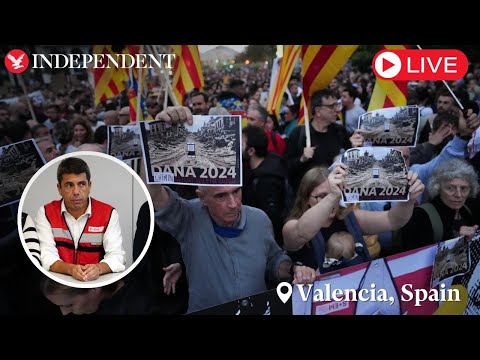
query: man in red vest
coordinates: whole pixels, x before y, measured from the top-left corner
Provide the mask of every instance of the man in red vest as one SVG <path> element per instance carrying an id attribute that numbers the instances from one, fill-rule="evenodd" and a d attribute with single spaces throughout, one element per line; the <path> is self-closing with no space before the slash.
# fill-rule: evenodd
<path id="1" fill-rule="evenodd" d="M 90 170 L 86 162 L 80 158 L 70 157 L 61 162 L 57 171 L 57 187 L 62 199 L 53 201 L 39 209 L 35 221 L 40 242 L 41 262 L 43 267 L 47 270 L 70 275 L 81 281 L 89 281 L 97 279 L 101 274 L 124 271 L 126 261 L 118 213 L 111 205 L 99 201 L 89 196 L 91 188 L 91 177 Z"/>

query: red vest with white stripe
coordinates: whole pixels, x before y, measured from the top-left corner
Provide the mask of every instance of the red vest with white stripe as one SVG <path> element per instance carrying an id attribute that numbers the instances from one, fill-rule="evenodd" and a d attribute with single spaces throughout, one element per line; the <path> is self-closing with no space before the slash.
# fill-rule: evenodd
<path id="1" fill-rule="evenodd" d="M 65 220 L 64 216 L 61 212 L 61 204 L 62 200 L 56 200 L 44 206 L 46 217 L 51 226 L 54 238 L 59 255 L 62 261 L 69 263 L 82 265 L 99 263 L 103 259 L 105 252 L 103 246 L 103 237 L 109 223 L 113 207 L 107 204 L 91 198 L 91 214 L 86 223 L 81 235 L 76 250 L 73 238 Z"/>

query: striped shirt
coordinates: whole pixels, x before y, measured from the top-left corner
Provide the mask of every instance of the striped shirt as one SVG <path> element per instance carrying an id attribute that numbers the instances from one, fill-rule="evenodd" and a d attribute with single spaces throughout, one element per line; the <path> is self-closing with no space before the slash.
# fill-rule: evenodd
<path id="1" fill-rule="evenodd" d="M 34 222 L 30 216 L 26 213 L 22 213 L 22 228 L 23 232 L 24 240 L 28 249 L 30 253 L 38 262 L 41 266 L 40 255 L 40 246 L 37 233 Z"/>

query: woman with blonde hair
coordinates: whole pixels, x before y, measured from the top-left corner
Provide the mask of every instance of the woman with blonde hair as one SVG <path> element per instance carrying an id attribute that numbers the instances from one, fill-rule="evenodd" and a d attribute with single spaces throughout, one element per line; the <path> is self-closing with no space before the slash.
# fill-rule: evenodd
<path id="1" fill-rule="evenodd" d="M 319 269 L 320 273 L 332 270 L 331 268 L 323 268 L 325 257 L 325 244 L 333 233 L 345 231 L 353 235 L 358 256 L 354 256 L 350 264 L 347 258 L 344 265 L 348 266 L 370 260 L 370 258 L 363 239 L 363 235 L 377 234 L 386 231 L 397 230 L 407 223 L 412 214 L 415 200 L 424 191 L 424 185 L 415 173 L 409 172 L 407 177 L 409 184 L 409 200 L 398 204 L 387 211 L 377 212 L 362 210 L 350 205 L 340 208 L 339 203 L 344 185 L 347 165 L 338 163 L 330 174 L 326 167 L 316 167 L 309 170 L 301 180 L 296 199 L 289 218 L 283 228 L 284 246 L 293 260 L 301 262 L 306 266 Z"/>

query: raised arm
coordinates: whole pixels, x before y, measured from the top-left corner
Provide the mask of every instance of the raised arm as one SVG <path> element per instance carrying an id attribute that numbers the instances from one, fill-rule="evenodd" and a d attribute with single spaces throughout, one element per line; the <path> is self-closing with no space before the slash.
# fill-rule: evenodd
<path id="1" fill-rule="evenodd" d="M 168 107 L 163 111 L 156 115 L 155 120 L 162 120 L 168 123 L 173 124 L 182 124 L 186 122 L 187 124 L 192 125 L 193 123 L 193 117 L 189 108 L 181 106 L 171 106 L 173 107 Z M 147 187 L 150 193 L 155 210 L 158 210 L 164 208 L 168 204 L 169 196 L 167 192 L 162 185 L 158 184 L 148 184 Z M 145 180 L 145 176 L 143 167 L 141 167 L 140 176 Z"/>
<path id="2" fill-rule="evenodd" d="M 302 126 L 298 126 L 291 134 L 288 140 L 286 155 L 289 176 L 294 177 L 298 173 L 304 171 L 309 165 L 309 163 L 314 155 L 315 147 L 311 147 L 309 148 L 305 147 L 302 132 Z"/>
<path id="3" fill-rule="evenodd" d="M 430 175 L 436 167 L 453 158 L 463 158 L 465 155 L 465 151 L 468 140 L 470 140 L 472 134 L 478 127 L 480 122 L 476 114 L 469 108 L 466 120 L 462 113 L 459 109 L 459 126 L 457 135 L 443 148 L 440 154 L 425 164 L 415 164 L 410 167 L 410 170 L 416 172 L 423 183 L 428 183 Z"/>
<path id="4" fill-rule="evenodd" d="M 415 201 L 423 192 L 425 187 L 421 180 L 419 179 L 417 174 L 410 171 L 407 176 L 409 187 L 409 200 L 405 202 L 401 202 L 387 211 L 379 212 L 381 211 L 354 210 L 355 216 L 363 233 L 364 234 L 378 234 L 382 232 L 396 230 L 404 226 L 408 222 L 412 215 Z"/>
<path id="5" fill-rule="evenodd" d="M 298 220 L 294 219 L 289 221 L 284 225 L 283 230 L 285 249 L 289 251 L 297 251 L 315 236 L 322 227 L 326 227 L 331 221 L 329 217 L 333 210 L 338 205 L 341 194 L 341 186 L 343 186 L 343 177 L 345 174 L 345 164 L 337 164 L 334 169 L 329 175 L 328 180 L 330 187 L 330 193 L 321 200 L 314 206 L 307 210 Z"/>

